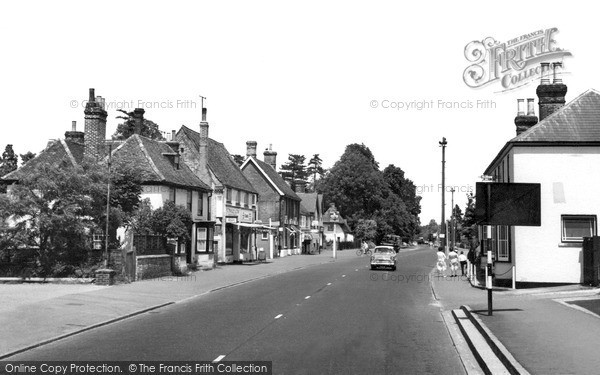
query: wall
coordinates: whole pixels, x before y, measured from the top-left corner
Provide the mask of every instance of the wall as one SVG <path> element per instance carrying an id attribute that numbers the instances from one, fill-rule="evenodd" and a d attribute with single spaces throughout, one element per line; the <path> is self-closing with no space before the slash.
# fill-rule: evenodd
<path id="1" fill-rule="evenodd" d="M 172 255 L 150 255 L 146 256 L 136 256 L 136 280 L 146 279 L 172 275 L 171 267 L 172 265 Z"/>
<path id="2" fill-rule="evenodd" d="M 521 148 L 512 150 L 514 182 L 541 182 L 541 227 L 514 227 L 514 240 L 516 260 L 517 282 L 541 282 L 578 283 L 582 282 L 581 247 L 567 247 L 561 243 L 561 214 L 587 214 L 600 216 L 600 197 L 597 190 L 600 185 L 600 174 L 597 169 L 600 164 L 600 148 L 588 147 L 549 147 Z M 562 184 L 565 203 L 559 203 L 555 198 L 555 183 Z"/>

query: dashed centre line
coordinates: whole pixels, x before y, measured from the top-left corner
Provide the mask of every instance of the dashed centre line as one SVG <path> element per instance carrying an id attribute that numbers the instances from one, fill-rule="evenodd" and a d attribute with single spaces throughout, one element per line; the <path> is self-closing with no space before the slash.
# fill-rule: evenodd
<path id="1" fill-rule="evenodd" d="M 215 363 L 220 362 L 224 357 L 225 359 L 225 355 L 219 355 L 214 361 L 213 359 L 213 363 Z"/>
<path id="2" fill-rule="evenodd" d="M 273 319 L 278 319 L 284 315 L 282 314 L 280 314 L 274 317 L 276 318 Z"/>
<path id="3" fill-rule="evenodd" d="M 308 299 L 312 296 L 306 296 L 305 299 Z"/>
<path id="4" fill-rule="evenodd" d="M 332 283 L 327 283 L 328 286 L 332 285 Z"/>

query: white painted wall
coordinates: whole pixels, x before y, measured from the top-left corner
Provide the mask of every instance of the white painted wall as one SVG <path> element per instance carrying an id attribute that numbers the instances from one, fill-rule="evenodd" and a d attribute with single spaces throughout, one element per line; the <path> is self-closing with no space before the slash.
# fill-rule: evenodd
<path id="1" fill-rule="evenodd" d="M 561 242 L 561 215 L 567 214 L 600 216 L 600 147 L 594 147 L 519 147 L 512 150 L 512 182 L 541 183 L 541 227 L 514 227 L 514 254 L 513 261 L 516 261 L 516 282 L 553 282 L 578 283 L 582 281 L 582 247 L 565 247 Z M 554 183 L 561 183 L 564 191 L 565 203 L 556 203 L 554 197 Z"/>

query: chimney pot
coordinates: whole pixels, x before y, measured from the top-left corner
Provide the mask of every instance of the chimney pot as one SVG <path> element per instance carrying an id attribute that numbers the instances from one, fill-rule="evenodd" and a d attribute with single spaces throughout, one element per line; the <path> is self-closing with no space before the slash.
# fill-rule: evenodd
<path id="1" fill-rule="evenodd" d="M 517 116 L 521 116 L 525 115 L 524 106 L 524 99 L 517 99 L 518 109 L 518 111 Z"/>
<path id="2" fill-rule="evenodd" d="M 93 88 L 89 88 L 89 102 L 94 102 L 95 100 L 95 89 Z"/>
<path id="3" fill-rule="evenodd" d="M 528 98 L 527 101 L 527 116 L 535 116 L 534 103 L 534 99 L 532 98 Z"/>
<path id="4" fill-rule="evenodd" d="M 541 85 L 546 85 L 550 84 L 550 81 L 548 76 L 549 72 L 549 63 L 547 62 L 542 62 L 541 65 L 541 71 L 542 69 L 541 78 Z"/>
<path id="5" fill-rule="evenodd" d="M 175 141 L 176 137 L 176 130 L 172 130 L 171 135 L 171 141 Z"/>
<path id="6" fill-rule="evenodd" d="M 264 162 L 268 164 L 275 170 L 277 170 L 276 163 L 277 152 L 276 151 L 272 151 L 272 145 L 270 144 L 268 149 L 266 149 L 263 153 L 264 158 Z"/>
<path id="7" fill-rule="evenodd" d="M 202 121 L 204 122 L 208 121 L 206 120 L 207 116 L 207 108 L 202 108 Z"/>
<path id="8" fill-rule="evenodd" d="M 72 131 L 76 131 L 76 121 L 72 121 Z"/>
<path id="9" fill-rule="evenodd" d="M 554 62 L 553 65 L 553 84 L 560 84 L 562 83 L 562 79 L 557 75 L 557 68 L 562 68 L 562 62 Z"/>

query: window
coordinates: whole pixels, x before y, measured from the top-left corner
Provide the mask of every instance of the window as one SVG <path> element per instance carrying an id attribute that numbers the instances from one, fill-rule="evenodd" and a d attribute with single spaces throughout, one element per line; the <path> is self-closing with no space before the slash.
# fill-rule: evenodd
<path id="1" fill-rule="evenodd" d="M 497 239 L 498 243 L 497 248 L 498 253 L 497 257 L 498 261 L 509 261 L 510 254 L 509 253 L 508 226 L 497 226 Z"/>
<path id="2" fill-rule="evenodd" d="M 226 188 L 226 201 L 227 203 L 231 203 L 232 195 L 232 190 L 228 188 Z"/>
<path id="3" fill-rule="evenodd" d="M 187 190 L 187 208 L 190 212 L 191 214 L 192 210 L 192 190 Z"/>
<path id="4" fill-rule="evenodd" d="M 241 207 L 241 203 L 242 203 L 240 198 L 241 194 L 241 193 L 238 189 L 236 192 L 236 199 L 237 205 L 240 205 Z"/>
<path id="5" fill-rule="evenodd" d="M 583 237 L 592 236 L 596 234 L 596 215 L 561 215 L 562 237 L 562 242 L 583 242 Z"/>
<path id="6" fill-rule="evenodd" d="M 268 240 L 269 238 L 269 233 L 268 231 L 264 231 L 263 230 L 261 239 L 264 240 Z"/>
<path id="7" fill-rule="evenodd" d="M 174 204 L 176 201 L 176 188 L 170 188 L 169 193 L 169 200 L 173 202 Z"/>
<path id="8" fill-rule="evenodd" d="M 200 192 L 198 192 L 197 212 L 198 217 L 199 216 L 203 216 L 203 194 Z"/>
<path id="9" fill-rule="evenodd" d="M 243 194 L 244 206 L 247 207 L 249 206 L 249 193 L 245 192 Z"/>
<path id="10" fill-rule="evenodd" d="M 327 231 L 328 231 L 332 232 L 334 229 L 334 224 L 328 224 L 327 227 Z"/>
<path id="11" fill-rule="evenodd" d="M 206 252 L 207 250 L 207 228 L 197 228 L 197 233 L 196 240 L 197 244 L 196 251 L 199 252 Z"/>
<path id="12" fill-rule="evenodd" d="M 255 194 L 251 194 L 252 196 L 252 205 L 255 205 L 256 203 L 256 196 Z"/>

